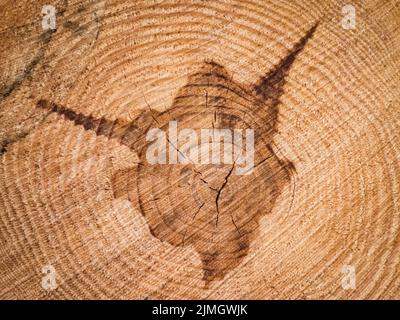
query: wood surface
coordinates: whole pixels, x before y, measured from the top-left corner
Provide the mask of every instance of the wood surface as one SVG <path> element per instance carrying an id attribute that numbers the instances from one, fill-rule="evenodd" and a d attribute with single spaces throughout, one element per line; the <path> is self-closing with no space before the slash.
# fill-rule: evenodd
<path id="1" fill-rule="evenodd" d="M 172 0 L 66 1 L 17 1 L 0 0 L 0 299 L 400 299 L 400 288 L 400 1 L 394 0 L 338 1 L 265 0 L 183 1 Z M 249 175 L 235 175 L 236 163 L 224 165 L 148 164 L 146 133 L 153 127 L 166 129 L 175 119 L 181 128 L 255 129 L 254 170 Z M 57 30 L 42 30 L 43 4 L 55 6 Z M 42 287 L 42 267 L 48 265 L 55 267 L 57 286 L 53 291 Z M 342 28 L 343 5 L 355 6 L 356 28 Z M 355 267 L 356 288 L 343 288 L 344 266 Z"/>

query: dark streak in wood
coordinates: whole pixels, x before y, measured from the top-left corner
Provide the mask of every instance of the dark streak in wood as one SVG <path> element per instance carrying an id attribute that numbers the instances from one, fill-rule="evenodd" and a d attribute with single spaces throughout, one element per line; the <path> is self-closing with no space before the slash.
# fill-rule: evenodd
<path id="1" fill-rule="evenodd" d="M 317 28 L 316 23 L 277 66 L 252 86 L 247 87 L 233 81 L 224 67 L 214 61 L 205 61 L 199 71 L 188 76 L 188 83 L 179 90 L 171 107 L 163 112 L 155 112 L 149 107 L 140 111 L 137 117 L 130 123 L 118 120 L 112 121 L 103 118 L 99 119 L 76 112 L 68 108 L 44 100 L 38 101 L 38 107 L 50 110 L 81 126 L 85 129 L 118 141 L 138 153 L 140 164 L 132 168 L 118 171 L 112 178 L 114 197 L 124 197 L 139 206 L 153 236 L 174 246 L 192 245 L 199 254 L 202 260 L 203 276 L 206 285 L 215 280 L 221 279 L 231 270 L 238 266 L 248 253 L 252 240 L 257 236 L 259 221 L 263 215 L 271 213 L 277 198 L 291 179 L 295 168 L 291 162 L 280 159 L 272 147 L 277 130 L 279 100 L 284 92 L 285 79 L 293 63 Z M 151 165 L 147 163 L 145 153 L 149 143 L 145 139 L 146 132 L 153 126 L 165 130 L 173 119 L 186 128 L 198 129 L 211 127 L 216 128 L 243 129 L 250 128 L 255 130 L 255 161 L 254 174 L 241 176 L 232 174 L 235 164 L 218 166 L 212 165 L 177 164 L 173 165 Z M 170 146 L 182 154 L 180 149 L 169 141 Z"/>

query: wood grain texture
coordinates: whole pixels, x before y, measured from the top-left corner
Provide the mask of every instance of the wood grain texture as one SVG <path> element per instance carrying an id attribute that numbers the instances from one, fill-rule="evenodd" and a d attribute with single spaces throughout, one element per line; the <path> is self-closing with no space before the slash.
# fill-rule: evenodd
<path id="1" fill-rule="evenodd" d="M 254 299 L 372 299 L 400 299 L 400 213 L 399 209 L 400 175 L 400 1 L 351 1 L 356 9 L 356 30 L 341 28 L 342 8 L 348 1 L 293 1 L 269 0 L 183 1 L 171 0 L 149 1 L 10 1 L 0 1 L 0 269 L 0 298 L 62 299 L 66 298 L 201 299 L 233 298 Z M 255 168 L 252 176 L 232 176 L 233 165 L 147 165 L 145 134 L 150 127 L 167 128 L 170 120 L 177 120 L 185 128 L 255 128 Z M 57 30 L 41 30 L 41 7 L 47 3 L 57 7 Z M 51 264 L 57 272 L 57 289 L 48 292 L 41 287 L 42 266 Z M 347 291 L 342 287 L 343 265 L 356 267 L 356 289 Z"/>

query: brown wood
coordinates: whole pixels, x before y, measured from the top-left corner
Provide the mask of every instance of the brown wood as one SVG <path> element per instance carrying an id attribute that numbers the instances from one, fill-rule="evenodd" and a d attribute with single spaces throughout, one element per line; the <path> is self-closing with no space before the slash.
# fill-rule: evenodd
<path id="1" fill-rule="evenodd" d="M 178 298 L 201 299 L 234 298 L 273 299 L 349 298 L 400 299 L 399 191 L 400 1 L 354 1 L 357 27 L 352 31 L 341 26 L 343 1 L 172 1 L 21 1 L 17 4 L 3 0 L 0 4 L 0 32 L 2 36 L 0 62 L 0 298 L 14 298 Z M 197 164 L 188 160 L 181 144 L 168 140 L 167 146 L 187 162 L 176 164 L 150 164 L 146 153 L 150 144 L 146 136 L 152 127 L 167 131 L 172 120 L 178 122 L 178 129 L 191 128 L 200 135 L 201 129 L 254 130 L 254 169 L 247 175 L 234 174 L 239 164 Z M 42 30 L 42 5 L 53 5 L 57 10 L 57 30 Z M 43 289 L 43 266 L 55 267 L 57 287 L 52 290 Z M 344 266 L 355 267 L 356 287 L 343 288 Z"/>

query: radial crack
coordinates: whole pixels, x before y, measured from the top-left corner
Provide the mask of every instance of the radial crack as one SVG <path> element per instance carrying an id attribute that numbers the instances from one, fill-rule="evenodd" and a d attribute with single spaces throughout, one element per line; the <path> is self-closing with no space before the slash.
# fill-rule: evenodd
<path id="1" fill-rule="evenodd" d="M 219 190 L 218 189 L 215 202 L 216 204 L 216 209 L 217 213 L 216 222 L 216 227 L 218 226 L 219 216 L 219 199 L 222 191 L 226 185 L 228 181 L 228 179 L 232 173 L 235 166 L 235 162 L 233 162 L 233 164 L 230 170 L 225 178 L 223 183 Z"/>

